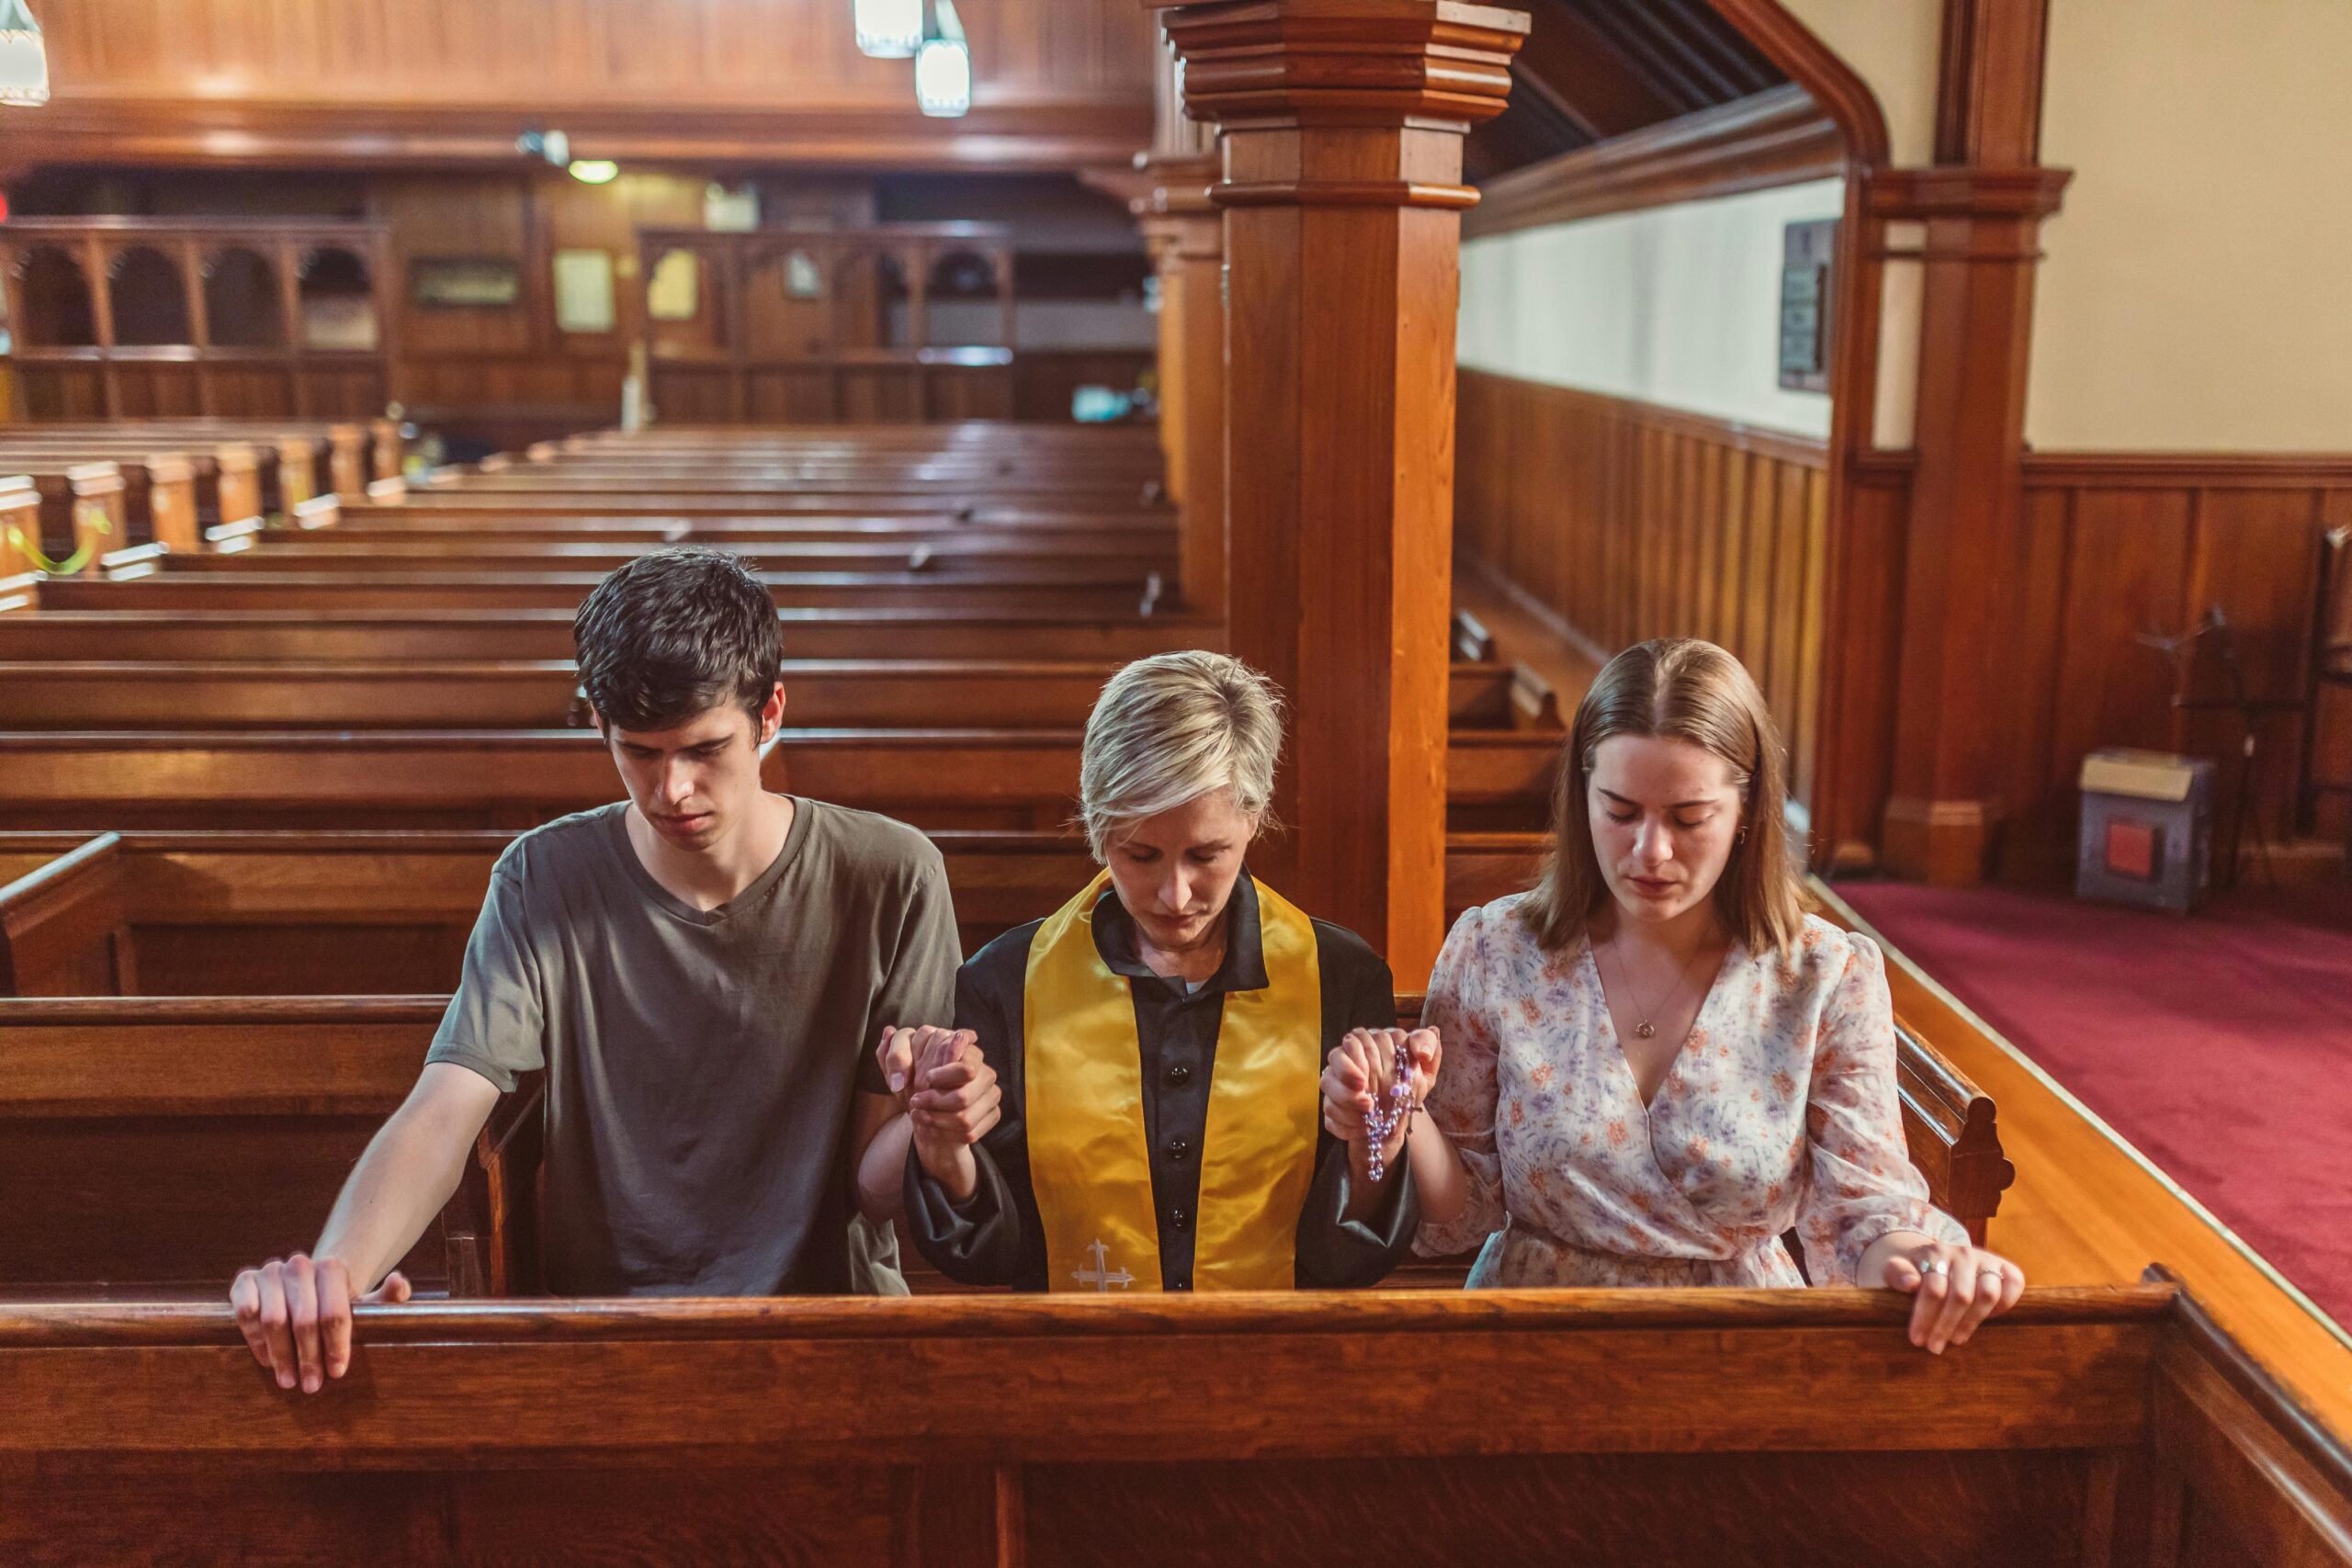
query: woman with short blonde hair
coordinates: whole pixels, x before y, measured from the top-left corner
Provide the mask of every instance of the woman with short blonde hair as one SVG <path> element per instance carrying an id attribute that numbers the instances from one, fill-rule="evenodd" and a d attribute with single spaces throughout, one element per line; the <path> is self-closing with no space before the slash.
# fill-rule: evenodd
<path id="1" fill-rule="evenodd" d="M 1849 1282 L 1915 1292 L 1911 1339 L 1939 1353 L 2017 1301 L 2023 1274 L 1929 1204 L 1926 1183 L 1908 1158 L 1895 1080 L 1895 1032 L 1882 957 L 1871 941 L 1804 914 L 1782 827 L 1786 775 L 1779 732 L 1754 682 L 1732 654 L 1702 640 L 1668 638 L 1641 644 L 1610 660 L 1577 709 L 1555 794 L 1555 847 L 1538 887 L 1464 913 L 1449 936 L 1430 985 L 1424 1021 L 1445 1038 L 1446 1064 L 1406 1145 L 1425 1209 L 1420 1250 L 1440 1256 L 1485 1243 L 1470 1280 L 1474 1286 L 1782 1286 Z M 1360 1117 L 1388 1080 L 1335 1057 L 1326 1077 L 1327 1121 L 1340 1136 L 1365 1138 Z M 1781 1237 L 1796 1231 L 1809 1272 L 1802 1274 Z"/>
<path id="2" fill-rule="evenodd" d="M 1393 982 L 1385 964 L 1351 932 L 1310 918 L 1247 874 L 1245 853 L 1267 824 L 1282 740 L 1282 699 L 1265 677 L 1222 653 L 1185 650 L 1132 662 L 1107 682 L 1088 722 L 1081 761 L 1081 822 L 1102 873 L 1052 917 L 1009 931 L 967 962 L 958 978 L 956 1029 L 909 1032 L 899 1049 L 915 1066 L 903 1210 L 916 1247 L 951 1279 L 1033 1290 L 1142 1292 L 1374 1283 L 1409 1248 L 1419 1213 L 1411 1179 L 1375 1182 L 1369 1149 L 1353 1151 L 1320 1130 L 1320 1064 L 1359 1032 L 1394 1026 Z M 961 1052 L 973 1042 L 1001 1090 L 1002 1120 L 973 1139 L 929 1097 L 963 1088 Z M 923 1063 L 943 1063 L 939 1089 L 925 1082 Z"/>

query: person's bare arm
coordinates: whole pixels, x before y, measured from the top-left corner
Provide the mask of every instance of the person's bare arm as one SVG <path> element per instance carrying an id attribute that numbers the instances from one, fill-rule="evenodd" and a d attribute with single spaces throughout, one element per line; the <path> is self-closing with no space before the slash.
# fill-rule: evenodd
<path id="1" fill-rule="evenodd" d="M 898 1219 L 903 1202 L 903 1176 L 911 1129 L 899 1095 L 860 1092 L 856 1095 L 853 1134 L 858 1202 L 862 1213 L 876 1224 L 887 1224 Z"/>
<path id="2" fill-rule="evenodd" d="M 313 1393 L 348 1370 L 354 1301 L 405 1301 L 410 1288 L 391 1268 L 417 1241 L 461 1181 L 466 1157 L 500 1096 L 497 1087 L 469 1068 L 446 1062 L 427 1064 L 407 1100 L 373 1138 L 338 1196 L 312 1255 L 299 1254 L 241 1272 L 230 1292 L 241 1328 L 256 1360 L 275 1374 L 280 1387 Z"/>

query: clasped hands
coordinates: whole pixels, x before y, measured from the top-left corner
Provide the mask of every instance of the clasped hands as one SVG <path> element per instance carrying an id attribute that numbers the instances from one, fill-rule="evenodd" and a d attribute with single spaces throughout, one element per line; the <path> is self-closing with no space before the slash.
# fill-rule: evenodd
<path id="1" fill-rule="evenodd" d="M 1418 1112 L 1435 1081 L 1443 1055 L 1440 1036 L 1434 1029 L 1408 1031 L 1394 1029 L 1353 1029 L 1329 1055 L 1321 1081 L 1324 1125 L 1334 1136 L 1350 1145 L 1352 1156 L 1360 1160 L 1369 1152 L 1368 1117 L 1390 1094 L 1401 1070 L 1406 1074 L 1411 1109 Z M 1411 1114 L 1400 1118 L 1379 1153 L 1392 1169 L 1408 1136 Z"/>
<path id="2" fill-rule="evenodd" d="M 876 1047 L 876 1057 L 888 1088 L 908 1113 L 915 1154 L 925 1170 L 958 1202 L 969 1197 L 978 1186 L 978 1171 L 970 1148 L 1001 1122 L 1002 1093 L 995 1069 L 985 1061 L 973 1031 L 928 1026 L 910 1028 L 885 1026 Z"/>

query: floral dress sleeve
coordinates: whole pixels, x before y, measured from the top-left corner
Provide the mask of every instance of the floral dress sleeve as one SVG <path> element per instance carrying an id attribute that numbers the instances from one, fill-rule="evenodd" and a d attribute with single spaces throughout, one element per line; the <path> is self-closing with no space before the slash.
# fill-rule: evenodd
<path id="1" fill-rule="evenodd" d="M 1427 1099 L 1428 1114 L 1457 1150 L 1470 1186 L 1467 1201 L 1461 1213 L 1444 1224 L 1423 1224 L 1414 1247 L 1423 1256 L 1446 1257 L 1475 1247 L 1505 1224 L 1505 1208 L 1495 1128 L 1498 1098 L 1498 1034 L 1484 1011 L 1487 910 L 1473 908 L 1460 918 L 1442 950 L 1431 976 L 1421 1022 L 1439 1032 L 1443 1052 L 1439 1076 Z"/>
<path id="2" fill-rule="evenodd" d="M 1850 1284 L 1868 1247 L 1893 1231 L 1914 1231 L 1960 1245 L 1969 1240 L 1963 1226 L 1929 1204 L 1926 1180 L 1909 1159 L 1897 1089 L 1894 1021 L 1882 954 L 1868 938 L 1851 934 L 1843 967 L 1823 1009 L 1808 1096 L 1809 1182 L 1797 1224 L 1810 1278 L 1817 1284 Z"/>

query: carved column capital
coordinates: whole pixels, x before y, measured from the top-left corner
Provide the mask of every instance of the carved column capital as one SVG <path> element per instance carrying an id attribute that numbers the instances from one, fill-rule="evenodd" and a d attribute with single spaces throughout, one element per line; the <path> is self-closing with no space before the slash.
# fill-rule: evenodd
<path id="1" fill-rule="evenodd" d="M 1407 143 L 1442 138 L 1453 143 L 1446 153 L 1410 152 L 1346 169 L 1300 159 L 1296 166 L 1243 169 L 1229 155 L 1226 177 L 1209 194 L 1219 206 L 1431 207 L 1460 209 L 1476 204 L 1476 193 L 1459 184 L 1459 138 L 1503 110 L 1511 84 L 1510 65 L 1530 25 L 1524 13 L 1451 0 L 1227 0 L 1220 4 L 1154 6 L 1183 64 L 1182 87 L 1188 116 L 1217 123 L 1231 141 L 1264 133 L 1386 133 Z"/>

